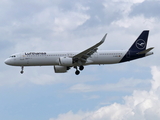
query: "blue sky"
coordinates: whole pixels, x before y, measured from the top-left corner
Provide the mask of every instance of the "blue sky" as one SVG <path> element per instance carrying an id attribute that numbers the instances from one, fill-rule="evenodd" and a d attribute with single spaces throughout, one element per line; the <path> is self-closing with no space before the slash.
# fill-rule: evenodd
<path id="1" fill-rule="evenodd" d="M 26 0 L 0 0 L 0 17 L 0 52 L 1 56 L 0 61 L 0 119 L 7 120 L 79 120 L 136 120 L 134 119 L 148 120 L 152 119 L 156 120 L 160 120 L 160 90 L 160 65 L 159 61 L 160 57 L 159 52 L 160 50 L 159 45 L 160 17 L 158 12 L 160 7 L 160 1 L 156 0 L 109 0 L 111 1 L 105 0 L 78 0 L 62 0 L 34 0 L 30 1 Z M 25 67 L 23 76 L 20 73 L 20 67 L 14 67 L 5 65 L 4 60 L 12 54 L 17 52 L 32 51 L 82 51 L 100 41 L 106 32 L 108 34 L 105 43 L 98 48 L 101 50 L 128 49 L 142 31 L 147 29 L 150 30 L 150 34 L 148 43 L 148 47 L 155 47 L 154 51 L 154 55 L 138 60 L 120 64 L 99 66 L 100 65 L 87 66 L 83 72 L 78 76 L 74 75 L 75 70 L 73 69 L 64 74 L 54 74 L 53 66 L 45 67 Z"/>

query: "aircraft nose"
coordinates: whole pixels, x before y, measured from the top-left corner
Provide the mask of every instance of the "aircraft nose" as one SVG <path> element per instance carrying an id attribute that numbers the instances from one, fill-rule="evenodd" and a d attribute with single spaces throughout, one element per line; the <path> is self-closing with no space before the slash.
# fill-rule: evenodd
<path id="1" fill-rule="evenodd" d="M 4 62 L 5 64 L 10 65 L 10 59 L 6 59 Z"/>

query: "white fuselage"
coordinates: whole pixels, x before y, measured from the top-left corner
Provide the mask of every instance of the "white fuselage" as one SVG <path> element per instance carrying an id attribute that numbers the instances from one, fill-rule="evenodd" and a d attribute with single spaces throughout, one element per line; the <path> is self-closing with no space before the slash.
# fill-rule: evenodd
<path id="1" fill-rule="evenodd" d="M 64 73 L 66 72 L 72 67 L 76 69 L 75 74 L 77 75 L 83 70 L 85 65 L 98 64 L 112 64 L 124 62 L 137 59 L 142 58 L 146 56 L 154 54 L 152 53 L 154 52 L 149 52 L 155 47 L 153 47 L 146 49 L 147 42 L 148 38 L 149 30 L 144 30 L 140 35 L 129 49 L 129 50 L 112 50 L 101 51 L 97 51 L 99 46 L 104 42 L 107 34 L 105 34 L 101 41 L 89 48 L 81 52 L 33 52 L 18 53 L 11 56 L 7 59 L 5 61 L 6 64 L 14 66 L 21 66 L 21 73 L 23 73 L 23 70 L 24 66 L 50 66 L 48 65 L 54 66 L 54 69 L 55 73 Z"/>
<path id="2" fill-rule="evenodd" d="M 62 57 L 67 57 L 71 58 L 79 52 L 29 52 L 27 53 L 18 53 L 11 56 L 7 59 L 5 61 L 6 65 L 8 63 L 9 65 L 18 66 L 44 66 L 55 65 L 59 65 L 59 58 Z M 122 58 L 123 58 L 127 51 L 122 50 L 118 50 L 110 51 L 106 50 L 108 51 L 98 51 L 92 55 L 88 58 L 86 63 L 82 65 L 97 64 L 110 64 L 119 63 Z"/>

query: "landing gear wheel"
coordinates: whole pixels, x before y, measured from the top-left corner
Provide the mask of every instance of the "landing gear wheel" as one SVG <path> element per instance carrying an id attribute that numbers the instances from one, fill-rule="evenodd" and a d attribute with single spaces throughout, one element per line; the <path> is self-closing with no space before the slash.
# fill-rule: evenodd
<path id="1" fill-rule="evenodd" d="M 23 72 L 25 71 L 20 71 L 21 74 L 25 73 Z"/>
<path id="2" fill-rule="evenodd" d="M 79 70 L 81 70 L 81 72 L 84 68 L 84 66 L 79 66 Z"/>
<path id="3" fill-rule="evenodd" d="M 23 74 L 24 73 L 23 69 L 25 68 L 22 66 L 21 69 L 20 73 Z"/>
<path id="4" fill-rule="evenodd" d="M 80 71 L 78 70 L 76 70 L 75 74 L 78 75 L 80 74 Z"/>

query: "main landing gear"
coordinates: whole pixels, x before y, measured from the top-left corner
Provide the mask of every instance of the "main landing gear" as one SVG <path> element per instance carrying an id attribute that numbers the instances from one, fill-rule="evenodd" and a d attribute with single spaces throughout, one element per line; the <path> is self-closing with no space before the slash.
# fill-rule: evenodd
<path id="1" fill-rule="evenodd" d="M 80 74 L 80 70 L 81 72 L 84 68 L 85 67 L 81 65 L 80 67 L 79 65 L 79 71 L 77 66 L 74 66 L 75 70 L 76 68 L 75 74 L 78 75 Z M 24 66 L 21 66 L 21 70 L 20 73 L 23 74 L 24 72 Z M 71 68 L 69 67 L 66 69 L 69 70 Z"/>
<path id="2" fill-rule="evenodd" d="M 23 74 L 24 73 L 23 68 L 24 70 L 24 66 L 21 66 L 21 70 L 20 73 Z"/>
<path id="3" fill-rule="evenodd" d="M 77 70 L 75 72 L 76 75 L 79 75 L 80 74 L 80 71 L 82 71 L 84 69 L 84 66 L 79 66 L 79 70 L 78 70 L 77 66 L 74 67 Z M 79 71 L 79 70 L 81 70 Z"/>

